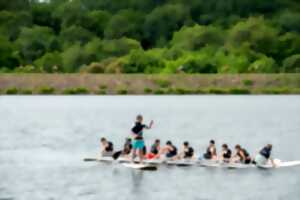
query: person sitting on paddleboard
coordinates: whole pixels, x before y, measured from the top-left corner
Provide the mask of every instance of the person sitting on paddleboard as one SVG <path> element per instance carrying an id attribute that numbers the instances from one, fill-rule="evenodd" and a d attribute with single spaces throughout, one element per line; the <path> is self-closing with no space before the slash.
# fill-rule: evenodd
<path id="1" fill-rule="evenodd" d="M 223 144 L 222 146 L 222 150 L 220 160 L 226 163 L 229 163 L 232 155 L 232 152 L 229 148 L 227 144 Z"/>
<path id="2" fill-rule="evenodd" d="M 154 159 L 158 154 L 160 150 L 160 140 L 158 139 L 156 139 L 152 145 L 150 151 L 146 156 L 147 159 Z"/>
<path id="3" fill-rule="evenodd" d="M 114 153 L 113 153 L 112 157 L 116 160 L 117 159 L 121 156 L 125 158 L 129 158 L 130 152 L 131 154 L 132 146 L 132 142 L 131 138 L 126 138 L 125 141 L 123 148 L 123 149 Z"/>
<path id="4" fill-rule="evenodd" d="M 183 143 L 183 147 L 181 152 L 179 153 L 178 158 L 179 159 L 191 159 L 194 155 L 194 149 L 191 147 L 190 146 L 188 141 L 186 141 Z"/>
<path id="5" fill-rule="evenodd" d="M 202 156 L 206 159 L 211 160 L 216 160 L 217 158 L 217 151 L 215 146 L 215 142 L 214 140 L 210 140 L 209 145 L 207 149 L 205 154 Z"/>
<path id="6" fill-rule="evenodd" d="M 101 149 L 101 156 L 112 156 L 113 154 L 113 143 L 109 141 L 107 141 L 107 139 L 103 137 L 100 139 Z"/>
<path id="7" fill-rule="evenodd" d="M 276 166 L 273 159 L 271 158 L 272 144 L 268 144 L 263 148 L 261 149 L 259 153 L 255 156 L 254 163 L 255 164 L 259 166 L 262 166 L 268 164 L 269 159 L 270 160 L 272 165 L 275 167 Z"/>
<path id="8" fill-rule="evenodd" d="M 233 161 L 236 162 L 240 162 L 244 164 L 249 164 L 251 163 L 251 159 L 250 155 L 247 150 L 246 150 L 243 148 L 238 144 L 235 147 L 236 153 L 233 158 Z"/>
<path id="9" fill-rule="evenodd" d="M 142 162 L 144 157 L 145 145 L 143 137 L 143 130 L 146 129 L 151 129 L 153 124 L 153 121 L 150 122 L 149 126 L 143 124 L 143 119 L 142 115 L 138 115 L 136 118 L 136 121 L 134 127 L 131 129 L 134 140 L 133 143 L 133 149 L 132 160 L 133 162 L 138 150 L 139 159 L 140 157 L 140 162 Z"/>
<path id="10" fill-rule="evenodd" d="M 132 150 L 132 139 L 130 138 L 126 138 L 123 148 L 122 153 L 123 156 L 127 156 L 130 155 L 130 154 Z"/>
<path id="11" fill-rule="evenodd" d="M 166 156 L 167 159 L 175 159 L 177 155 L 177 148 L 173 145 L 171 141 L 167 141 L 165 146 L 161 149 L 159 153 L 156 157 L 157 158 L 159 158 L 162 154 Z"/>

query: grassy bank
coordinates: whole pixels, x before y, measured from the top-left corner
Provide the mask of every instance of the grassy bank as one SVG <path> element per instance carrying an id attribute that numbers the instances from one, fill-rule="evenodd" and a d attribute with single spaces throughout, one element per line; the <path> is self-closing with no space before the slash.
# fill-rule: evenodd
<path id="1" fill-rule="evenodd" d="M 10 95 L 20 94 L 24 95 L 39 94 L 63 94 L 67 95 L 82 94 L 96 94 L 103 95 L 107 94 L 111 95 L 142 94 L 155 94 L 159 95 L 166 94 L 177 94 L 181 95 L 188 94 L 300 94 L 300 74 L 215 74 L 211 75 L 203 74 L 185 75 L 187 74 L 165 75 L 124 74 L 69 74 L 0 74 L 0 93 Z"/>

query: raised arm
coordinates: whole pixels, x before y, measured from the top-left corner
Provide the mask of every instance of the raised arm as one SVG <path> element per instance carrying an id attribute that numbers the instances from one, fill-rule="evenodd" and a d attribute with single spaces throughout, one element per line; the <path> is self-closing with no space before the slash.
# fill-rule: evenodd
<path id="1" fill-rule="evenodd" d="M 152 119 L 148 126 L 145 126 L 146 129 L 151 129 L 154 123 L 154 121 Z"/>

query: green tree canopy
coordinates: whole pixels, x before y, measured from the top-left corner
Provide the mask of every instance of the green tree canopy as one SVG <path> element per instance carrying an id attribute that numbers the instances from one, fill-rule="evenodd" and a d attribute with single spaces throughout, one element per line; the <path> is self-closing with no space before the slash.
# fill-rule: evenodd
<path id="1" fill-rule="evenodd" d="M 143 16 L 141 13 L 131 10 L 122 10 L 119 12 L 110 19 L 108 24 L 106 27 L 104 34 L 105 34 L 105 38 L 110 39 L 118 39 L 122 37 L 128 37 L 138 39 L 142 38 L 141 37 L 141 29 L 143 22 Z"/>
<path id="2" fill-rule="evenodd" d="M 20 54 L 24 61 L 28 63 L 31 63 L 36 59 L 41 56 L 47 51 L 50 49 L 51 43 L 53 40 L 55 36 L 52 30 L 53 29 L 51 29 L 47 27 L 35 26 L 31 28 L 29 28 L 25 27 L 21 29 L 20 37 L 16 40 L 16 44 L 19 46 L 20 50 Z"/>
<path id="3" fill-rule="evenodd" d="M 266 22 L 263 17 L 255 18 L 250 17 L 248 20 L 241 22 L 237 23 L 229 32 L 229 44 L 239 47 L 245 43 L 249 44 L 250 48 L 258 52 L 268 55 L 272 56 L 272 55 L 277 53 L 278 47 L 278 37 L 279 31 Z"/>
<path id="4" fill-rule="evenodd" d="M 16 49 L 14 45 L 6 38 L 2 36 L 0 36 L 0 69 L 1 67 L 12 68 L 17 67 L 19 64 L 19 60 L 16 54 Z"/>
<path id="5" fill-rule="evenodd" d="M 41 68 L 45 71 L 51 73 L 56 72 L 63 71 L 62 66 L 63 68 L 63 64 L 61 54 L 58 52 L 48 52 L 34 62 L 35 65 Z"/>
<path id="6" fill-rule="evenodd" d="M 208 45 L 213 45 L 222 46 L 224 42 L 225 36 L 224 31 L 221 29 L 217 27 L 213 26 L 204 26 L 196 25 L 192 27 L 185 27 L 185 26 L 177 32 L 175 32 L 173 38 L 171 41 L 172 48 L 173 47 L 194 51 L 192 50 L 198 50 Z"/>
<path id="7" fill-rule="evenodd" d="M 160 45 L 164 45 L 170 38 L 171 40 L 172 34 L 173 32 L 180 29 L 188 18 L 186 18 L 190 15 L 188 14 L 188 10 L 184 5 L 178 4 L 168 4 L 163 6 L 155 8 L 150 14 L 146 16 L 144 28 L 144 33 L 146 38 L 152 43 Z"/>
<path id="8" fill-rule="evenodd" d="M 60 34 L 60 39 L 64 44 L 65 47 L 67 47 L 77 42 L 78 42 L 82 45 L 86 44 L 88 42 L 93 38 L 96 36 L 91 32 L 84 28 L 79 26 L 70 26 L 70 27 L 63 29 Z"/>

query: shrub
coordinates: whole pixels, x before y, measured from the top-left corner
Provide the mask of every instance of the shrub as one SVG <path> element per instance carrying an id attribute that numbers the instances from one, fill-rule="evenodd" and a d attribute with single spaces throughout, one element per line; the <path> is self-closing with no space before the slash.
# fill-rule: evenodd
<path id="1" fill-rule="evenodd" d="M 25 66 L 21 66 L 14 69 L 14 72 L 17 73 L 42 73 L 44 72 L 41 67 L 36 67 L 31 65 L 27 65 Z"/>
<path id="2" fill-rule="evenodd" d="M 87 94 L 89 93 L 88 89 L 81 87 L 77 88 L 69 88 L 64 90 L 63 93 L 66 94 Z"/>
<path id="3" fill-rule="evenodd" d="M 283 61 L 283 66 L 285 71 L 283 72 L 296 72 L 296 69 L 300 67 L 300 54 L 296 54 L 294 55 L 293 55 L 287 58 Z"/>
<path id="4" fill-rule="evenodd" d="M 6 90 L 6 94 L 11 95 L 19 94 L 17 93 L 19 92 L 17 88 L 13 87 L 15 88 L 10 88 Z"/>
<path id="5" fill-rule="evenodd" d="M 98 87 L 102 90 L 103 90 L 107 89 L 107 85 L 101 85 Z"/>
<path id="6" fill-rule="evenodd" d="M 271 88 L 269 89 L 265 89 L 261 90 L 261 93 L 264 94 L 287 94 L 291 93 L 289 89 L 285 88 Z"/>
<path id="7" fill-rule="evenodd" d="M 216 65 L 211 62 L 211 57 L 209 61 L 204 55 L 202 58 L 192 58 L 187 61 L 183 66 L 182 70 L 187 73 L 217 73 L 217 69 Z"/>
<path id="8" fill-rule="evenodd" d="M 196 94 L 203 94 L 208 93 L 204 90 L 200 89 L 196 89 L 196 91 L 195 89 L 193 93 Z"/>
<path id="9" fill-rule="evenodd" d="M 171 84 L 171 82 L 167 80 L 163 79 L 157 79 L 154 81 L 155 83 L 156 84 L 160 87 L 162 88 L 166 88 L 170 86 Z"/>
<path id="10" fill-rule="evenodd" d="M 125 89 L 119 89 L 117 92 L 117 94 L 122 95 L 128 94 L 128 91 Z"/>
<path id="11" fill-rule="evenodd" d="M 153 92 L 154 91 L 150 88 L 144 88 L 144 92 L 145 94 L 149 94 Z"/>
<path id="12" fill-rule="evenodd" d="M 154 91 L 154 94 L 158 95 L 165 94 L 165 91 L 161 89 L 158 89 Z"/>
<path id="13" fill-rule="evenodd" d="M 20 94 L 27 95 L 33 94 L 33 91 L 30 89 L 24 89 L 20 91 Z"/>
<path id="14" fill-rule="evenodd" d="M 35 60 L 34 64 L 45 71 L 51 73 L 59 71 L 62 71 L 62 58 L 59 52 L 55 52 L 51 53 L 49 52 L 47 53 L 41 57 L 39 59 Z"/>
<path id="15" fill-rule="evenodd" d="M 251 93 L 250 90 L 242 88 L 233 88 L 229 90 L 229 93 L 232 94 L 250 94 Z"/>
<path id="16" fill-rule="evenodd" d="M 170 88 L 168 89 L 165 91 L 164 90 L 164 94 L 175 94 L 175 93 L 174 89 Z"/>
<path id="17" fill-rule="evenodd" d="M 246 80 L 248 79 L 244 80 L 243 81 L 244 86 L 253 86 L 253 81 L 251 80 Z"/>
<path id="18" fill-rule="evenodd" d="M 102 63 L 96 63 L 94 62 L 89 65 L 85 66 L 80 69 L 80 72 L 85 73 L 104 73 L 105 67 Z"/>
<path id="19" fill-rule="evenodd" d="M 187 89 L 180 88 L 176 88 L 174 91 L 175 94 L 183 95 L 184 94 L 190 94 L 193 92 L 191 90 Z"/>
<path id="20" fill-rule="evenodd" d="M 54 94 L 55 90 L 53 87 L 43 87 L 39 89 L 38 92 L 40 94 L 46 94 L 44 95 L 50 94 Z"/>
<path id="21" fill-rule="evenodd" d="M 208 90 L 208 93 L 213 94 L 226 94 L 229 92 L 225 89 L 216 88 L 212 88 Z"/>
<path id="22" fill-rule="evenodd" d="M 263 73 L 275 73 L 278 68 L 275 60 L 272 58 L 264 56 L 264 57 L 261 58 L 257 60 L 250 64 L 249 69 L 248 67 L 248 72 Z"/>

